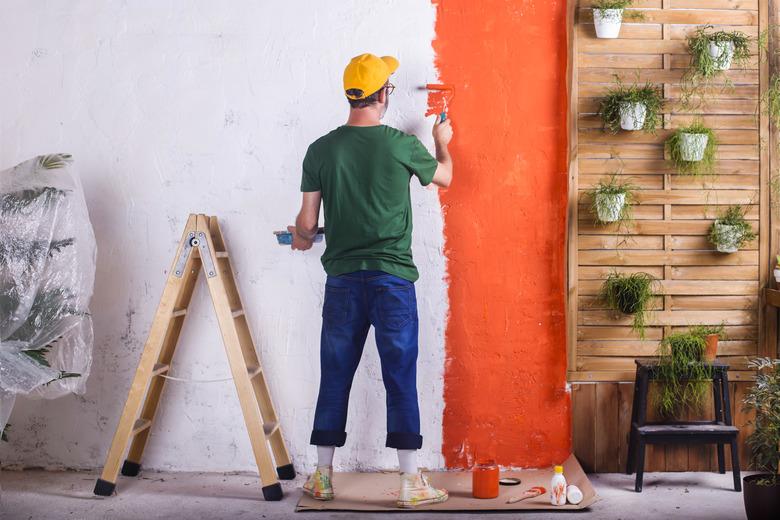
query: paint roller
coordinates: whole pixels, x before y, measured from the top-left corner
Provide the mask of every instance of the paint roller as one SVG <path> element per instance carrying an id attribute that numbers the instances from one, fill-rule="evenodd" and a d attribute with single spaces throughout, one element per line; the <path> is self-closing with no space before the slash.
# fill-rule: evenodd
<path id="1" fill-rule="evenodd" d="M 426 88 L 429 92 L 438 94 L 440 96 L 442 107 L 440 114 L 440 122 L 445 122 L 447 115 L 447 111 L 448 105 L 454 97 L 455 89 L 453 85 L 447 84 L 427 84 Z M 426 116 L 433 114 L 436 111 L 432 108 L 429 108 L 429 110 L 426 114 Z"/>

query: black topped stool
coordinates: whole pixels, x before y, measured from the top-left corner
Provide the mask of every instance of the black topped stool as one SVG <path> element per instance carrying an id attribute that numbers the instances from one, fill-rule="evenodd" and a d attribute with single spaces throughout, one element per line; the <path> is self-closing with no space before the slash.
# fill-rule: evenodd
<path id="1" fill-rule="evenodd" d="M 724 443 L 730 446 L 735 491 L 741 491 L 740 469 L 737 442 L 738 428 L 732 425 L 728 379 L 728 365 L 716 361 L 711 364 L 713 377 L 712 381 L 714 397 L 715 421 L 699 421 L 647 423 L 648 390 L 650 380 L 656 379 L 658 374 L 658 361 L 636 360 L 637 369 L 632 408 L 632 417 L 629 441 L 626 473 L 631 475 L 636 467 L 635 491 L 642 492 L 645 452 L 646 444 L 684 444 L 688 443 L 717 444 L 717 452 L 719 473 L 725 474 Z"/>

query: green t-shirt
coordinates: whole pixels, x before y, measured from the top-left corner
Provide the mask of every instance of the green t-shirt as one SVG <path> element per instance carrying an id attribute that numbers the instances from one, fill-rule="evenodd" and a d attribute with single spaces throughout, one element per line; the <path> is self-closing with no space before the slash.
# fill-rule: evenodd
<path id="1" fill-rule="evenodd" d="M 438 163 L 416 137 L 384 125 L 367 127 L 341 126 L 311 144 L 304 159 L 301 192 L 321 191 L 324 209 L 326 248 L 321 260 L 327 274 L 334 276 L 360 270 L 380 270 L 414 282 L 419 276 L 411 254 L 412 214 L 409 185 L 412 175 L 417 176 L 422 186 L 431 183 Z"/>

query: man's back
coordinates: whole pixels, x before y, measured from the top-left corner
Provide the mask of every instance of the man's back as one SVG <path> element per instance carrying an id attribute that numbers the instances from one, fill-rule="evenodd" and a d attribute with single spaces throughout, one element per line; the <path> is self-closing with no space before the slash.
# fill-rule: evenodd
<path id="1" fill-rule="evenodd" d="M 416 174 L 422 185 L 430 184 L 438 164 L 416 137 L 384 125 L 372 126 L 341 126 L 314 142 L 308 149 L 303 166 L 302 192 L 321 191 L 324 209 L 327 247 L 321 259 L 326 272 L 333 276 L 361 270 L 380 270 L 414 282 L 418 279 L 418 273 L 412 259 L 411 247 L 412 215 L 409 186 L 411 176 Z"/>

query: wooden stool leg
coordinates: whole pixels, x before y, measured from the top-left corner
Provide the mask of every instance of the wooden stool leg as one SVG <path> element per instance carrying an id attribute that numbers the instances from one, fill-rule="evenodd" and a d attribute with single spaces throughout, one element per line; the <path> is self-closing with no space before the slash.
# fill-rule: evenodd
<path id="1" fill-rule="evenodd" d="M 645 448 L 646 444 L 643 438 L 639 438 L 638 443 L 637 450 L 636 469 L 635 492 L 642 492 L 643 482 L 643 478 L 645 459 Z"/>
<path id="2" fill-rule="evenodd" d="M 732 463 L 734 485 L 735 491 L 740 492 L 741 490 L 741 482 L 740 467 L 738 450 L 737 441 L 735 437 L 730 444 L 731 459 Z"/>
<path id="3" fill-rule="evenodd" d="M 628 447 L 628 452 L 626 460 L 626 474 L 630 475 L 633 473 L 636 454 L 636 448 L 637 436 L 634 425 L 637 421 L 638 416 L 639 396 L 639 377 L 635 377 L 635 381 L 632 404 L 632 408 L 630 429 Z"/>
<path id="4" fill-rule="evenodd" d="M 718 471 L 721 474 L 725 474 L 725 462 L 724 443 L 718 443 L 717 446 Z"/>

